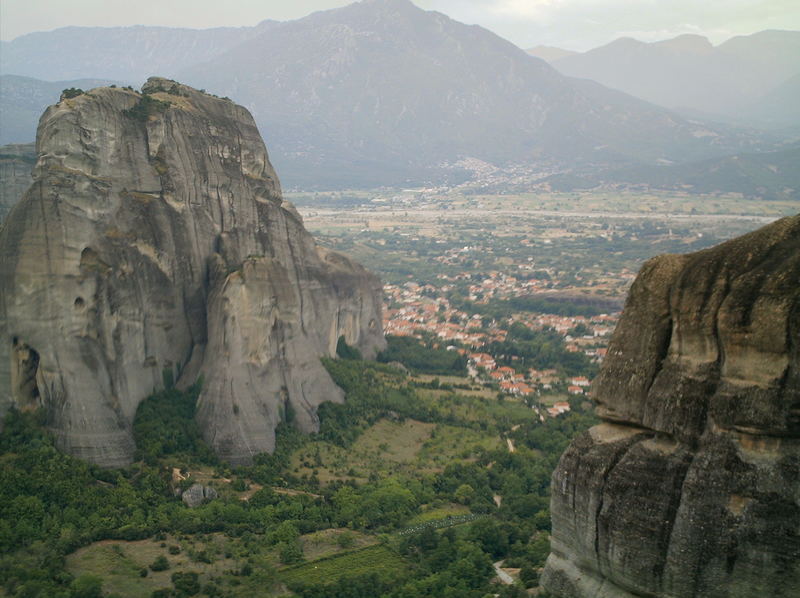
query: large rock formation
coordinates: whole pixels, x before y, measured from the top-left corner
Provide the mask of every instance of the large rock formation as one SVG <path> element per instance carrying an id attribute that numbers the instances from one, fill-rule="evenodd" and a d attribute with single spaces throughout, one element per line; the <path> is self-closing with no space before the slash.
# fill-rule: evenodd
<path id="1" fill-rule="evenodd" d="M 800 595 L 800 215 L 776 222 L 750 234 L 696 254 L 663 256 L 647 262 L 634 284 L 595 389 L 602 423 L 574 441 L 563 455 L 552 482 L 552 550 L 542 579 L 546 588 L 559 597 L 739 597 Z"/>
<path id="2" fill-rule="evenodd" d="M 197 415 L 206 438 L 222 457 L 234 463 L 246 462 L 256 453 L 274 449 L 274 429 L 290 406 L 300 428 L 309 431 L 317 426 L 316 408 L 323 400 L 341 401 L 342 395 L 318 360 L 320 356 L 333 354 L 340 335 L 370 357 L 382 346 L 379 280 L 359 265 L 315 245 L 294 208 L 282 199 L 279 183 L 251 115 L 244 108 L 168 80 L 151 78 L 143 89 L 144 95 L 121 88 L 99 88 L 49 107 L 39 125 L 33 185 L 9 215 L 0 235 L 0 414 L 13 403 L 23 408 L 41 404 L 62 449 L 107 467 L 130 463 L 134 449 L 130 427 L 139 401 L 166 383 L 188 384 L 203 377 Z"/>

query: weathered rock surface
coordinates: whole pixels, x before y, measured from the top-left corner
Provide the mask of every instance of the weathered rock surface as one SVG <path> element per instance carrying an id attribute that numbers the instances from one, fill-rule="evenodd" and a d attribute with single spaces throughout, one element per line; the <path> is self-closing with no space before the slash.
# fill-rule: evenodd
<path id="1" fill-rule="evenodd" d="M 36 159 L 34 144 L 12 144 L 0 147 L 0 224 L 4 220 L 7 214 L 11 209 L 21 198 L 32 182 L 31 171 Z"/>
<path id="2" fill-rule="evenodd" d="M 318 360 L 320 356 L 333 355 L 340 335 L 369 358 L 382 346 L 379 280 L 356 263 L 315 245 L 294 208 L 282 199 L 279 183 L 251 115 L 242 106 L 155 77 L 144 86 L 145 96 L 126 89 L 99 88 L 49 107 L 39 125 L 34 183 L 0 230 L 0 414 L 13 403 L 23 408 L 41 404 L 62 449 L 107 467 L 127 464 L 133 456 L 131 425 L 139 401 L 171 379 L 188 385 L 202 375 L 204 387 L 198 403 L 198 418 L 206 438 L 222 457 L 237 464 L 274 447 L 274 430 L 289 405 L 301 430 L 311 431 L 317 426 L 316 407 L 325 400 L 342 400 L 342 395 Z"/>
<path id="3" fill-rule="evenodd" d="M 554 595 L 568 597 L 705 597 L 800 596 L 800 216 L 794 216 L 708 250 L 684 256 L 662 256 L 646 263 L 634 284 L 595 388 L 599 414 L 605 421 L 574 441 L 563 455 L 552 481 L 552 550 L 543 577 L 543 585 Z"/>
<path id="4" fill-rule="evenodd" d="M 218 492 L 212 487 L 196 483 L 191 486 L 181 493 L 181 499 L 189 508 L 194 508 L 203 504 L 204 502 L 218 498 Z"/>

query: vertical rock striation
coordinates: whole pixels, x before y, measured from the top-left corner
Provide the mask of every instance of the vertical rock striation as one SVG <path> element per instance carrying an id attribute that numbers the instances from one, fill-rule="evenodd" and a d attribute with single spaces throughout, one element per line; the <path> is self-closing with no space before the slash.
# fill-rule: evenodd
<path id="1" fill-rule="evenodd" d="M 290 406 L 301 429 L 311 431 L 317 426 L 316 407 L 325 400 L 341 401 L 342 395 L 319 362 L 319 356 L 333 355 L 340 335 L 369 357 L 382 347 L 379 280 L 356 263 L 316 245 L 293 207 L 282 199 L 279 183 L 251 115 L 241 107 L 165 79 L 151 78 L 140 94 L 126 89 L 99 88 L 49 107 L 39 124 L 34 182 L 0 231 L 0 413 L 14 403 L 20 407 L 42 406 L 62 449 L 106 467 L 127 464 L 134 454 L 131 425 L 139 401 L 173 379 L 186 386 L 202 376 L 204 388 L 198 402 L 198 420 L 208 441 L 223 458 L 235 463 L 247 462 L 254 454 L 274 449 L 274 429 Z"/>
<path id="2" fill-rule="evenodd" d="M 0 146 L 0 225 L 14 205 L 19 201 L 24 193 L 30 186 L 32 182 L 31 175 L 31 170 L 36 161 L 36 155 L 33 143 L 29 144 L 15 144 Z"/>
<path id="3" fill-rule="evenodd" d="M 576 439 L 563 455 L 552 482 L 552 551 L 543 575 L 543 585 L 556 596 L 583 598 L 652 597 L 788 597 L 800 595 L 800 216 L 782 219 L 750 234 L 695 254 L 654 258 L 644 266 L 632 288 L 597 383 L 595 396 L 603 423 Z"/>

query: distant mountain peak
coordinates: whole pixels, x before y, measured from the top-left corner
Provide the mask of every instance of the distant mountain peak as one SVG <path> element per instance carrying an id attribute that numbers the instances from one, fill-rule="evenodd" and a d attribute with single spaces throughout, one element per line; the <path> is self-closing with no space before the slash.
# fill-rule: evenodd
<path id="1" fill-rule="evenodd" d="M 646 43 L 629 36 L 624 36 L 618 38 L 602 47 L 616 47 L 635 46 L 639 46 L 646 45 Z"/>
<path id="2" fill-rule="evenodd" d="M 704 53 L 713 51 L 713 46 L 707 37 L 696 34 L 684 34 L 673 38 L 657 42 L 651 45 L 683 52 L 689 52 Z"/>
<path id="3" fill-rule="evenodd" d="M 743 112 L 761 97 L 774 90 L 799 71 L 797 59 L 800 54 L 800 31 L 784 31 L 768 30 L 744 36 L 734 37 L 716 47 L 703 35 L 687 34 L 656 42 L 647 43 L 624 37 L 584 53 L 564 57 L 553 62 L 560 72 L 569 76 L 592 80 L 661 106 L 687 113 L 738 122 L 751 118 Z M 774 122 L 794 122 L 797 113 L 786 100 L 798 103 L 787 87 L 783 92 L 789 93 L 785 100 L 775 100 L 785 109 Z"/>
<path id="4" fill-rule="evenodd" d="M 362 0 L 358 3 L 365 5 L 394 6 L 411 6 L 416 7 L 411 0 Z"/>
<path id="5" fill-rule="evenodd" d="M 372 10 L 383 11 L 403 11 L 426 12 L 416 5 L 410 0 L 359 0 L 361 1 L 349 6 L 354 7 L 368 8 Z"/>
<path id="6" fill-rule="evenodd" d="M 370 5 L 386 7 L 402 7 L 407 8 L 411 7 L 421 11 L 411 0 L 361 0 L 358 4 L 366 5 Z"/>
<path id="7" fill-rule="evenodd" d="M 526 50 L 528 54 L 549 62 L 555 61 L 578 53 L 574 51 L 551 46 L 540 45 Z"/>

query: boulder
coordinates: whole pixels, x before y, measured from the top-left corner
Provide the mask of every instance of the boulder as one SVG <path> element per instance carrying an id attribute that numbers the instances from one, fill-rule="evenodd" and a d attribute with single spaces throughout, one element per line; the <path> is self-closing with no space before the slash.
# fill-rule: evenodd
<path id="1" fill-rule="evenodd" d="M 217 498 L 219 493 L 212 487 L 203 485 L 198 483 L 197 482 L 181 493 L 181 500 L 190 508 L 194 508 L 206 502 Z"/>

